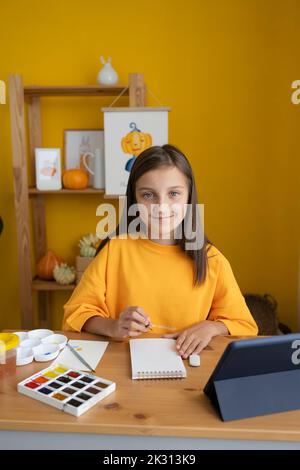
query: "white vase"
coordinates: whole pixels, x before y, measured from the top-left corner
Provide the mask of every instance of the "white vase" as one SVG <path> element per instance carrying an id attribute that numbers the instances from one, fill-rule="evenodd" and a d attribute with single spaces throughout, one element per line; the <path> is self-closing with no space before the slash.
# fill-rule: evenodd
<path id="1" fill-rule="evenodd" d="M 99 72 L 97 76 L 97 82 L 100 84 L 109 85 L 113 85 L 117 83 L 118 81 L 118 75 L 116 71 L 113 68 L 111 64 L 111 57 L 109 57 L 107 63 L 105 60 L 103 56 L 99 57 L 103 65 L 102 69 Z"/>
<path id="2" fill-rule="evenodd" d="M 105 170 L 104 169 L 104 156 L 102 150 L 103 149 L 97 148 L 92 152 L 88 152 L 83 156 L 82 161 L 85 168 L 93 177 L 93 181 L 92 184 L 94 188 L 102 189 L 105 187 L 104 174 Z M 94 159 L 94 162 L 93 169 L 89 166 L 86 160 L 87 157 L 90 157 Z"/>

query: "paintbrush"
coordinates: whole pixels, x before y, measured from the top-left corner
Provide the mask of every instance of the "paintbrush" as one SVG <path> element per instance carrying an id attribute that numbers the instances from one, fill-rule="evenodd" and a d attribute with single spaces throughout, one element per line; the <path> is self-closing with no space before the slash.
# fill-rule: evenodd
<path id="1" fill-rule="evenodd" d="M 175 328 L 163 325 L 151 324 L 150 325 L 150 321 L 149 323 L 144 326 L 149 329 L 151 331 L 152 331 L 152 327 L 155 327 L 161 329 L 167 329 L 173 331 L 174 331 L 177 329 Z"/>
<path id="2" fill-rule="evenodd" d="M 69 343 L 68 341 L 66 345 L 67 346 L 77 359 L 90 370 L 93 372 L 95 372 L 95 371 L 85 360 Z"/>

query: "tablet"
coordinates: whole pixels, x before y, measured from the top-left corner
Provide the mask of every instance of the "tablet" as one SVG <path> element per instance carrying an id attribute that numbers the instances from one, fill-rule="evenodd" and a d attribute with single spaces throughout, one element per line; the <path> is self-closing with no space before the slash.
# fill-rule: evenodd
<path id="1" fill-rule="evenodd" d="M 290 381 L 294 380 L 294 387 L 299 379 L 300 385 L 300 333 L 269 337 L 258 337 L 251 339 L 233 341 L 227 346 L 204 388 L 204 392 L 211 400 L 223 419 L 226 414 L 225 409 L 231 413 L 230 396 L 234 401 L 234 393 L 238 394 L 236 403 L 232 403 L 233 412 L 237 417 L 250 416 L 298 408 L 299 401 L 297 397 L 293 397 L 294 392 L 291 390 Z M 272 398 L 265 407 L 266 411 L 264 413 L 264 397 L 263 393 L 267 394 L 269 387 Z M 221 402 L 226 394 L 227 403 L 223 407 Z M 249 389 L 249 402 L 243 400 Z M 278 404 L 274 389 L 274 385 L 278 394 Z M 289 397 L 289 403 L 285 403 L 285 397 Z M 244 395 L 239 397 L 238 390 Z M 257 391 L 260 387 L 261 393 Z"/>

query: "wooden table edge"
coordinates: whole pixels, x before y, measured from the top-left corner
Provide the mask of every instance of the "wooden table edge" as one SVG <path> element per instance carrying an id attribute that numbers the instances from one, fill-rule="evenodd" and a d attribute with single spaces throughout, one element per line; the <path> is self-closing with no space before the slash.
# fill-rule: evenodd
<path id="1" fill-rule="evenodd" d="M 290 431 L 274 430 L 273 432 L 269 430 L 258 430 L 232 429 L 226 428 L 226 423 L 224 423 L 224 429 L 199 427 L 197 429 L 183 426 L 179 427 L 159 426 L 135 425 L 110 425 L 106 424 L 102 425 L 97 424 L 93 425 L 90 423 L 85 425 L 81 424 L 79 427 L 77 423 L 60 424 L 58 429 L 57 423 L 33 423 L 29 421 L 3 422 L 0 421 L 0 430 L 22 431 L 64 433 L 89 434 L 110 435 L 151 436 L 193 438 L 205 439 L 246 440 L 277 441 L 288 442 L 286 441 L 300 442 L 300 431 Z"/>

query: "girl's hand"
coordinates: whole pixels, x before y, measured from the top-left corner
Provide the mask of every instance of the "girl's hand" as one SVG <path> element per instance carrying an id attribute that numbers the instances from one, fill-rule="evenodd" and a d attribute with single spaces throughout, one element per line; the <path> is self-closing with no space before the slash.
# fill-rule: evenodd
<path id="1" fill-rule="evenodd" d="M 224 323 L 217 321 L 213 321 L 205 320 L 187 329 L 177 333 L 173 334 L 166 334 L 162 337 L 169 338 L 177 338 L 176 347 L 179 353 L 183 358 L 187 358 L 190 354 L 197 354 L 201 352 L 209 343 L 214 336 L 223 335 L 227 335 L 230 333 Z"/>
<path id="2" fill-rule="evenodd" d="M 114 321 L 111 331 L 111 336 L 115 337 L 124 338 L 128 336 L 134 337 L 139 335 L 148 331 L 151 326 L 150 319 L 146 314 L 142 307 L 134 306 L 127 306 L 121 313 L 118 319 Z"/>

